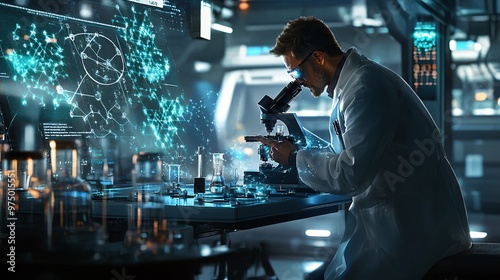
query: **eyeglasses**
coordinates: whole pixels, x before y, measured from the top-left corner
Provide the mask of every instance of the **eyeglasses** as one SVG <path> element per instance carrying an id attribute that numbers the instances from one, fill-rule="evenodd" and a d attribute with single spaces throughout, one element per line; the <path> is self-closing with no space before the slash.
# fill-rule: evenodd
<path id="1" fill-rule="evenodd" d="M 315 52 L 313 51 L 297 65 L 297 66 L 290 70 L 287 70 L 287 73 L 294 79 L 298 79 L 302 78 L 303 74 L 300 70 L 301 65 Z"/>

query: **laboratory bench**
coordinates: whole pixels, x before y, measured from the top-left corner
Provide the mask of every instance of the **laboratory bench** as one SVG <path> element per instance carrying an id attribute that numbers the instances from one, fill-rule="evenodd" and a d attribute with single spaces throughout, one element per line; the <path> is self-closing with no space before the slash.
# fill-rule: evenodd
<path id="1" fill-rule="evenodd" d="M 245 279 L 244 275 L 249 267 L 256 264 L 256 260 L 267 263 L 266 256 L 262 256 L 262 248 L 250 247 L 232 247 L 227 242 L 229 233 L 269 225 L 332 213 L 345 210 L 351 202 L 350 197 L 311 192 L 304 192 L 298 188 L 270 187 L 259 193 L 234 191 L 221 194 L 206 193 L 202 194 L 194 194 L 192 185 L 181 185 L 166 195 L 157 196 L 153 204 L 162 206 L 156 213 L 162 217 L 148 216 L 153 219 L 162 218 L 166 223 L 165 231 L 149 232 L 150 236 L 144 238 L 143 233 L 136 235 L 134 230 L 130 231 L 130 209 L 140 209 L 145 212 L 150 205 L 145 202 L 140 202 L 124 195 L 130 191 L 125 187 L 119 191 L 109 188 L 95 189 L 92 201 L 92 213 L 94 229 L 65 243 L 54 238 L 50 251 L 45 245 L 33 246 L 40 243 L 33 241 L 27 246 L 17 245 L 15 261 L 16 274 L 3 269 L 1 274 L 9 277 L 3 279 L 91 279 L 148 279 L 155 275 L 163 275 L 165 279 L 196 279 L 202 268 L 208 265 L 218 266 L 219 270 L 214 279 Z M 217 244 L 201 244 L 197 241 L 210 235 L 221 239 Z M 6 255 L 9 249 L 3 246 L 1 255 Z"/>
<path id="2" fill-rule="evenodd" d="M 200 238 L 240 230 L 248 229 L 321 215 L 335 212 L 345 209 L 351 203 L 351 198 L 346 196 L 312 192 L 305 192 L 301 189 L 286 187 L 272 187 L 267 190 L 265 195 L 256 195 L 240 192 L 221 194 L 205 193 L 199 196 L 195 196 L 191 185 L 185 185 L 181 190 L 173 194 L 161 196 L 160 201 L 164 208 L 163 215 L 170 222 L 192 225 L 194 229 L 194 238 Z M 128 212 L 127 208 L 132 204 L 130 200 L 122 197 L 117 199 L 93 199 L 92 212 L 96 221 L 105 219 L 113 221 L 116 225 L 120 220 L 125 221 Z"/>

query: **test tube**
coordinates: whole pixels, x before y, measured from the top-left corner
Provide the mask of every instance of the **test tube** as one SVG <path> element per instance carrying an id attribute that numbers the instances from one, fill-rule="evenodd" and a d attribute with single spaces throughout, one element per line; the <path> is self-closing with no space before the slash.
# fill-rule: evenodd
<path id="1" fill-rule="evenodd" d="M 204 177 L 203 174 L 203 156 L 204 148 L 203 146 L 199 146 L 197 151 L 198 159 L 198 173 L 197 177 L 200 178 Z"/>
<path id="2" fill-rule="evenodd" d="M 283 136 L 284 134 L 284 126 L 283 124 L 279 124 L 277 125 L 276 126 L 276 136 Z"/>
<path id="3" fill-rule="evenodd" d="M 204 152 L 204 148 L 203 146 L 199 146 L 197 151 L 198 159 L 198 173 L 196 178 L 194 178 L 194 185 L 193 189 L 197 199 L 203 199 L 203 195 L 205 192 L 205 179 L 203 175 L 203 170 Z"/>

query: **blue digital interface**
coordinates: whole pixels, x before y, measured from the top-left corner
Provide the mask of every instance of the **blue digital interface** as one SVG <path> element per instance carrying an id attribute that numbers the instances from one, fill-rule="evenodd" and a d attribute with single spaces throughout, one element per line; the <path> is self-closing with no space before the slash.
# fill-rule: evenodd
<path id="1" fill-rule="evenodd" d="M 83 139 L 87 157 L 82 160 L 83 176 L 90 180 L 100 177 L 103 163 L 110 164 L 115 171 L 115 179 L 128 179 L 132 155 L 142 151 L 159 151 L 172 158 L 180 155 L 185 145 L 185 127 L 195 112 L 185 97 L 168 45 L 168 32 L 184 32 L 183 9 L 165 1 L 166 7 L 160 9 L 128 2 L 124 5 L 94 5 L 92 20 L 86 20 L 70 9 L 71 5 L 62 5 L 45 9 L 0 3 L 0 101 L 9 140 L 14 147 L 22 147 L 30 139 L 34 139 L 36 149 L 52 139 Z M 26 129 L 31 124 L 37 125 L 35 130 Z"/>
<path id="2" fill-rule="evenodd" d="M 436 100 L 436 91 L 439 70 L 436 62 L 438 53 L 437 48 L 437 44 L 438 36 L 436 23 L 429 21 L 420 21 L 415 24 L 413 35 L 413 87 L 418 95 L 425 100 Z"/>

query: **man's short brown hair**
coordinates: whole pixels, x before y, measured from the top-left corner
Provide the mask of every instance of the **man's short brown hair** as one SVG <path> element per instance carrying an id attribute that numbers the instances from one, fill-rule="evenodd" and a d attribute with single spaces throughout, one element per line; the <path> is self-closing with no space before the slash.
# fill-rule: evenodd
<path id="1" fill-rule="evenodd" d="M 315 17 L 309 16 L 303 16 L 296 19 L 288 21 L 283 30 L 277 38 L 274 46 L 269 53 L 276 56 L 280 56 L 285 54 L 290 51 L 295 58 L 303 58 L 312 52 L 318 50 L 325 52 L 331 56 L 337 56 L 343 54 L 342 50 L 330 28 L 321 20 Z"/>

